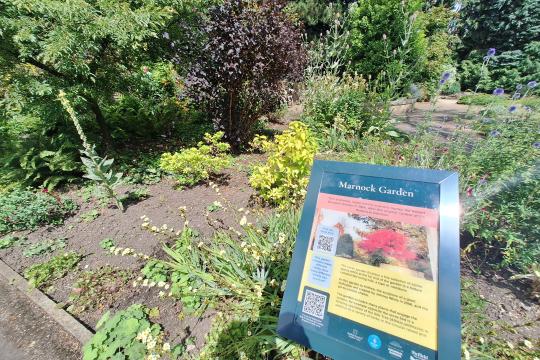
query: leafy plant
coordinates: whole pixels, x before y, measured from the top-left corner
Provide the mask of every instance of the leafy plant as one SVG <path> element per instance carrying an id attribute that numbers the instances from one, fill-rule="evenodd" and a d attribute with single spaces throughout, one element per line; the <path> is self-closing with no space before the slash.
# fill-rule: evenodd
<path id="1" fill-rule="evenodd" d="M 153 281 L 157 283 L 160 282 L 166 282 L 170 280 L 169 272 L 168 271 L 168 267 L 160 261 L 155 259 L 150 259 L 145 265 L 141 271 L 145 278 Z"/>
<path id="2" fill-rule="evenodd" d="M 254 167 L 253 172 L 250 178 L 250 183 L 264 200 L 278 205 L 283 208 L 294 205 L 298 205 L 305 194 L 311 168 L 317 148 L 316 141 L 306 125 L 300 122 L 292 122 L 284 133 L 276 136 L 273 142 L 268 141 L 265 136 L 256 137 L 253 144 L 269 154 L 266 164 Z"/>
<path id="3" fill-rule="evenodd" d="M 201 359 L 228 359 L 237 358 L 262 359 L 267 357 L 292 356 L 299 357 L 301 349 L 289 341 L 279 338 L 276 334 L 276 329 L 279 306 L 284 289 L 283 283 L 286 279 L 298 224 L 298 212 L 288 211 L 268 218 L 262 229 L 246 224 L 243 228 L 245 235 L 236 236 L 234 232 L 217 232 L 211 242 L 201 243 L 193 234 L 190 228 L 186 227 L 173 248 L 164 248 L 169 257 L 165 263 L 173 275 L 171 288 L 173 296 L 180 298 L 186 307 L 192 301 L 202 305 L 204 310 L 207 306 L 215 307 L 224 314 L 216 318 L 212 331 L 208 336 L 206 345 L 200 354 Z"/>
<path id="4" fill-rule="evenodd" d="M 96 209 L 92 209 L 87 212 L 80 215 L 80 219 L 85 222 L 91 222 L 98 218 L 100 216 L 100 212 Z"/>
<path id="5" fill-rule="evenodd" d="M 109 250 L 111 248 L 116 246 L 114 239 L 110 238 L 104 238 L 99 244 L 101 248 L 105 250 Z"/>
<path id="6" fill-rule="evenodd" d="M 8 249 L 12 247 L 22 245 L 26 242 L 27 238 L 23 237 L 13 236 L 7 236 L 1 239 L 0 240 L 0 250 L 7 249 Z"/>
<path id="7" fill-rule="evenodd" d="M 66 238 L 62 238 L 58 239 L 51 239 L 42 241 L 28 247 L 24 250 L 23 255 L 26 257 L 31 257 L 38 256 L 56 251 L 56 250 L 65 248 L 66 244 Z"/>
<path id="8" fill-rule="evenodd" d="M 149 319 L 149 309 L 139 304 L 135 304 L 124 310 L 119 311 L 111 318 L 109 312 L 105 313 L 96 326 L 97 330 L 91 340 L 83 346 L 83 360 L 96 360 L 118 358 L 133 360 L 149 358 L 153 358 L 157 359 L 170 352 L 170 348 L 169 344 L 163 342 L 164 335 L 159 324 L 152 323 Z"/>
<path id="9" fill-rule="evenodd" d="M 207 206 L 207 211 L 210 212 L 215 212 L 219 211 L 223 209 L 223 205 L 218 201 L 214 201 L 213 203 Z"/>
<path id="10" fill-rule="evenodd" d="M 195 59 L 187 79 L 188 91 L 194 99 L 204 105 L 211 116 L 217 129 L 224 131 L 226 139 L 233 145 L 238 146 L 251 138 L 255 125 L 260 117 L 277 109 L 286 95 L 286 81 L 301 78 L 305 60 L 305 52 L 302 46 L 301 33 L 288 14 L 284 11 L 285 1 L 226 0 L 221 4 L 210 9 L 208 20 L 204 25 L 202 32 L 206 42 L 199 58 Z"/>
<path id="11" fill-rule="evenodd" d="M 232 160 L 228 153 L 230 145 L 220 141 L 224 137 L 224 132 L 217 132 L 213 135 L 206 133 L 204 137 L 204 141 L 199 142 L 197 147 L 189 148 L 173 154 L 169 153 L 162 154 L 160 162 L 160 167 L 164 170 L 175 175 L 179 185 L 193 186 L 202 181 L 209 179 L 210 176 L 219 172 L 230 165 Z"/>
<path id="12" fill-rule="evenodd" d="M 69 305 L 67 310 L 75 314 L 83 312 L 90 309 L 94 309 L 103 308 L 104 305 L 113 303 L 121 295 L 120 290 L 123 285 L 125 285 L 129 277 L 128 271 L 124 270 L 115 269 L 110 266 L 106 266 L 95 271 L 87 271 L 82 273 L 78 278 L 74 285 L 68 300 Z"/>
<path id="13" fill-rule="evenodd" d="M 30 285 L 39 288 L 51 285 L 52 282 L 65 276 L 69 272 L 73 270 L 82 259 L 82 255 L 73 252 L 69 252 L 55 256 L 45 262 L 32 265 L 24 271 L 24 277 L 29 280 Z"/>
<path id="14" fill-rule="evenodd" d="M 105 189 L 109 198 L 114 200 L 118 208 L 123 211 L 124 209 L 122 203 L 113 189 L 119 184 L 123 174 L 121 173 L 113 173 L 111 168 L 114 161 L 114 159 L 101 158 L 97 153 L 94 145 L 89 144 L 81 126 L 69 101 L 66 97 L 64 91 L 59 91 L 59 98 L 64 108 L 69 115 L 76 128 L 79 135 L 82 141 L 84 150 L 81 151 L 81 160 L 86 168 L 86 174 L 83 176 L 94 181 Z"/>
<path id="15" fill-rule="evenodd" d="M 345 75 L 341 77 L 326 75 L 321 77 L 310 78 L 305 95 L 305 105 L 301 120 L 309 125 L 320 138 L 320 142 L 324 145 L 332 132 L 339 132 L 343 137 L 356 138 L 369 134 L 385 135 L 388 131 L 390 115 L 389 103 L 369 89 L 366 83 L 362 78 Z"/>
<path id="16" fill-rule="evenodd" d="M 35 229 L 37 226 L 45 224 L 58 224 L 62 223 L 64 218 L 72 213 L 76 209 L 76 205 L 71 199 L 62 199 L 54 195 L 47 192 L 37 192 L 29 190 L 14 190 L 4 194 L 0 194 L 0 234 L 18 230 Z"/>

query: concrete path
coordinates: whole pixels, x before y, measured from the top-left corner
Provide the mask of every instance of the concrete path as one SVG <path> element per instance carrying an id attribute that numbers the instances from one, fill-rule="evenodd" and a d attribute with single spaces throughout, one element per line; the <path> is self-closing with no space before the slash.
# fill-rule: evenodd
<path id="1" fill-rule="evenodd" d="M 430 116 L 429 127 L 430 132 L 441 138 L 441 141 L 445 142 L 457 131 L 470 135 L 472 139 L 480 137 L 472 128 L 471 120 L 464 119 L 469 111 L 469 115 L 473 115 L 479 111 L 479 107 L 474 106 L 469 110 L 468 105 L 457 104 L 457 99 L 439 99 L 436 104 L 434 111 L 430 114 L 432 105 L 428 102 L 419 102 L 419 103 L 395 106 L 392 107 L 392 117 L 398 121 L 396 127 L 406 133 L 412 135 L 418 130 L 419 126 L 423 125 Z"/>
<path id="2" fill-rule="evenodd" d="M 81 359 L 80 345 L 78 341 L 62 329 L 60 325 L 50 318 L 38 307 L 31 302 L 27 297 L 0 275 L 0 360 L 75 360 Z"/>

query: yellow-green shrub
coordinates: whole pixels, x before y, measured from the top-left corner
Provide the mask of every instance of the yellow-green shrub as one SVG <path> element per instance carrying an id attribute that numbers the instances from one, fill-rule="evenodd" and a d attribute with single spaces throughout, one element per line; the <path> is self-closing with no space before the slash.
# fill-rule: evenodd
<path id="1" fill-rule="evenodd" d="M 199 142 L 196 147 L 189 148 L 176 153 L 162 153 L 160 160 L 160 167 L 165 171 L 175 175 L 179 185 L 183 185 L 192 186 L 204 180 L 208 179 L 210 175 L 215 174 L 227 167 L 231 165 L 232 159 L 228 153 L 230 144 L 219 141 L 223 138 L 224 132 L 217 132 L 213 135 L 206 133 L 204 137 L 204 141 Z"/>
<path id="2" fill-rule="evenodd" d="M 251 144 L 255 147 L 269 153 L 269 157 L 266 164 L 255 167 L 250 179 L 250 183 L 264 200 L 278 205 L 282 208 L 297 204 L 304 197 L 314 156 L 317 150 L 317 142 L 305 124 L 300 122 L 292 122 L 284 133 L 276 136 L 272 143 L 265 136 L 257 136 Z"/>

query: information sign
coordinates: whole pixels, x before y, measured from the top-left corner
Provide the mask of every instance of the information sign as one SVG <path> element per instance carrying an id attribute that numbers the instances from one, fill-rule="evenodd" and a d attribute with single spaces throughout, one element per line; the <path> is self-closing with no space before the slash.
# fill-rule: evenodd
<path id="1" fill-rule="evenodd" d="M 459 204 L 457 174 L 445 171 L 389 167 L 315 160 L 310 181 L 279 319 L 278 334 L 338 360 L 362 359 L 460 360 Z"/>

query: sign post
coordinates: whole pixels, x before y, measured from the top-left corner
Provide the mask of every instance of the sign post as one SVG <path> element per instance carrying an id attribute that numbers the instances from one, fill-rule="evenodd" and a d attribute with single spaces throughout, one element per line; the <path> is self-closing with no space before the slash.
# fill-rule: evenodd
<path id="1" fill-rule="evenodd" d="M 280 335 L 337 360 L 367 359 L 460 360 L 459 202 L 457 173 L 444 171 L 378 166 L 315 160 L 310 181 L 279 319 L 278 331 Z"/>

